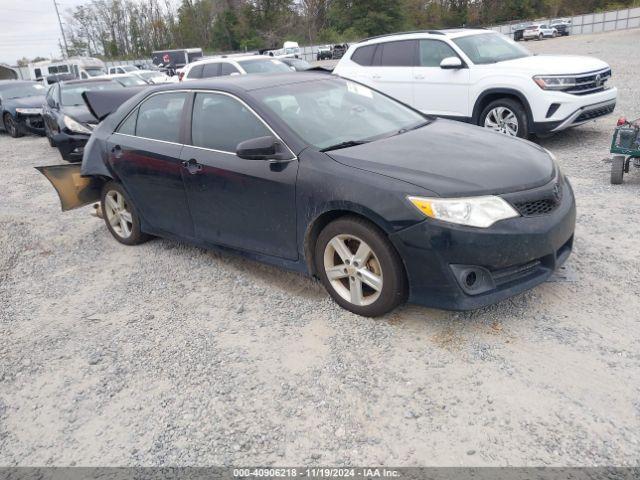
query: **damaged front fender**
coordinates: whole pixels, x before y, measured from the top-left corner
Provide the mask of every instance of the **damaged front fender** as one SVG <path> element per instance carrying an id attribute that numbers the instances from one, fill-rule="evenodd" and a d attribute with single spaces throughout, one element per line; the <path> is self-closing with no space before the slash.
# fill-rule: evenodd
<path id="1" fill-rule="evenodd" d="M 55 165 L 39 167 L 34 167 L 48 179 L 55 189 L 59 197 L 62 211 L 66 211 L 78 208 L 99 201 L 105 180 L 99 177 L 83 177 L 80 170 L 81 164 L 71 164 L 67 165 Z"/>

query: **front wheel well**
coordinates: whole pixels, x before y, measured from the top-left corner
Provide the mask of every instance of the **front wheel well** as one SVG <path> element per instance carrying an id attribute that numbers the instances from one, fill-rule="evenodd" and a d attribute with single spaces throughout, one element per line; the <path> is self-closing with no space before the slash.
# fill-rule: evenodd
<path id="1" fill-rule="evenodd" d="M 473 110 L 473 124 L 479 125 L 480 116 L 484 109 L 492 102 L 501 99 L 507 98 L 516 101 L 522 105 L 526 113 L 530 131 L 532 126 L 532 113 L 529 104 L 526 99 L 521 93 L 509 90 L 500 90 L 496 91 L 491 91 L 483 93 L 477 100 Z"/>
<path id="2" fill-rule="evenodd" d="M 316 273 L 314 258 L 314 254 L 315 246 L 321 231 L 330 223 L 340 218 L 347 216 L 358 218 L 364 220 L 380 230 L 387 237 L 387 232 L 378 224 L 370 218 L 364 215 L 348 210 L 331 210 L 319 215 L 306 230 L 304 242 L 304 248 L 305 260 L 307 265 L 308 271 L 311 276 L 316 277 Z"/>

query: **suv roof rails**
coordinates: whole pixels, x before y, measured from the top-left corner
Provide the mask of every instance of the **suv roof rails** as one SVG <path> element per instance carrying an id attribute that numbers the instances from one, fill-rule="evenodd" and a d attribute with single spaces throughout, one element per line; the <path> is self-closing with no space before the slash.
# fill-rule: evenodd
<path id="1" fill-rule="evenodd" d="M 362 42 L 370 40 L 392 36 L 401 35 L 421 33 L 425 33 L 439 35 L 447 35 L 443 31 L 439 30 L 415 30 L 413 31 L 407 31 L 384 34 L 365 38 L 359 41 Z"/>

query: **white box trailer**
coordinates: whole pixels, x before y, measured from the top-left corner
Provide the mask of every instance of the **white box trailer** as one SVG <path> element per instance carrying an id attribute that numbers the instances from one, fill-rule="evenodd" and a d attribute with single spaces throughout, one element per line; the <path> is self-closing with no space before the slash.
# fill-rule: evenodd
<path id="1" fill-rule="evenodd" d="M 106 74 L 106 67 L 103 61 L 97 58 L 91 57 L 70 57 L 70 58 L 58 61 L 52 61 L 48 60 L 29 64 L 28 66 L 30 79 L 42 82 L 48 85 L 47 77 L 54 75 L 69 75 L 74 78 L 79 79 L 88 79 L 94 77 L 101 76 Z"/>

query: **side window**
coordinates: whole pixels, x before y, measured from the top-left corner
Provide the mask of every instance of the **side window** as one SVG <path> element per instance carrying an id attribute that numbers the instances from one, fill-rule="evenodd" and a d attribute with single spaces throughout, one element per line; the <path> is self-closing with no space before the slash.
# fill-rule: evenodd
<path id="1" fill-rule="evenodd" d="M 432 40 L 426 39 L 424 40 L 420 40 L 419 45 L 419 66 L 428 67 L 439 67 L 443 59 L 449 57 L 458 57 L 457 53 L 446 43 L 438 40 Z"/>
<path id="2" fill-rule="evenodd" d="M 192 122 L 192 144 L 196 146 L 228 152 L 235 152 L 238 144 L 249 139 L 272 135 L 260 120 L 238 100 L 226 95 L 211 93 L 198 93 L 195 98 Z"/>
<path id="3" fill-rule="evenodd" d="M 233 65 L 229 63 L 222 63 L 221 66 L 221 70 L 220 75 L 223 76 L 231 75 L 233 73 L 240 73 L 237 68 Z"/>
<path id="4" fill-rule="evenodd" d="M 139 109 L 136 127 L 136 136 L 176 143 L 179 143 L 179 134 L 181 123 L 181 119 L 183 108 L 187 94 L 182 92 L 176 93 L 166 93 L 154 95 L 143 102 Z"/>
<path id="5" fill-rule="evenodd" d="M 351 57 L 351 60 L 360 65 L 365 66 L 371 66 L 373 63 L 373 59 L 374 55 L 377 45 L 369 45 L 360 47 L 355 50 Z"/>
<path id="6" fill-rule="evenodd" d="M 117 131 L 119 133 L 129 135 L 135 135 L 136 126 L 139 110 L 140 109 L 136 108 L 119 127 Z"/>
<path id="7" fill-rule="evenodd" d="M 121 74 L 125 73 L 123 69 L 122 68 L 118 68 L 117 71 L 117 73 Z"/>
<path id="8" fill-rule="evenodd" d="M 405 41 L 397 41 L 384 43 L 379 45 L 379 48 L 382 47 L 381 61 L 380 66 L 413 66 L 415 63 L 415 50 L 417 41 L 411 40 L 407 40 Z"/>
<path id="9" fill-rule="evenodd" d="M 37 68 L 34 71 L 36 78 L 41 78 L 42 76 L 41 69 Z"/>
<path id="10" fill-rule="evenodd" d="M 189 71 L 187 78 L 192 79 L 197 79 L 202 78 L 203 67 L 205 67 L 202 65 L 199 65 L 192 67 Z"/>
<path id="11" fill-rule="evenodd" d="M 220 75 L 220 63 L 207 63 L 209 64 L 205 64 L 203 70 L 202 74 L 202 78 L 207 78 L 216 77 Z"/>

